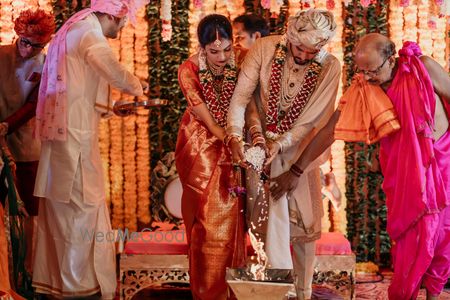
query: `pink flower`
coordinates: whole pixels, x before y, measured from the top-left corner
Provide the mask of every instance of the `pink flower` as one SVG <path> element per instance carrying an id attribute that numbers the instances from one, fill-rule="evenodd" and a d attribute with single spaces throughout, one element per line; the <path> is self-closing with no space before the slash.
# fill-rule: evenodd
<path id="1" fill-rule="evenodd" d="M 241 186 L 237 186 L 233 187 L 230 187 L 228 190 L 232 197 L 238 197 L 246 194 L 246 188 Z"/>
<path id="2" fill-rule="evenodd" d="M 437 28 L 437 24 L 435 19 L 430 19 L 427 24 L 429 29 L 434 30 Z"/>
<path id="3" fill-rule="evenodd" d="M 441 6 L 443 5 L 444 1 L 442 0 L 435 0 L 436 5 Z"/>
<path id="4" fill-rule="evenodd" d="M 329 10 L 333 10 L 335 7 L 335 1 L 333 0 L 327 0 L 326 3 L 326 8 Z"/>
<path id="5" fill-rule="evenodd" d="M 367 7 L 371 4 L 371 0 L 361 0 L 361 4 L 363 7 Z"/>
<path id="6" fill-rule="evenodd" d="M 400 0 L 400 5 L 401 7 L 405 7 L 409 6 L 410 2 L 409 0 Z"/>
<path id="7" fill-rule="evenodd" d="M 197 8 L 201 8 L 203 4 L 203 1 L 201 0 L 194 0 L 194 7 Z"/>
<path id="8" fill-rule="evenodd" d="M 262 0 L 261 2 L 261 6 L 265 9 L 270 9 L 271 5 L 270 0 Z"/>

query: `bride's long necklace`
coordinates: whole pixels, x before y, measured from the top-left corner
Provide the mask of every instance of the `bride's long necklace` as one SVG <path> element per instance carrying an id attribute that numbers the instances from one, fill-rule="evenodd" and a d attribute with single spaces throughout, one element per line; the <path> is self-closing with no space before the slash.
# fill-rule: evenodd
<path id="1" fill-rule="evenodd" d="M 237 73 L 233 52 L 228 63 L 222 68 L 221 72 L 219 72 L 219 68 L 214 68 L 207 60 L 205 51 L 200 51 L 199 58 L 199 72 L 200 82 L 206 105 L 216 121 L 220 126 L 225 127 L 227 119 L 227 114 L 231 99 L 236 83 Z"/>
<path id="2" fill-rule="evenodd" d="M 223 75 L 225 66 L 221 67 L 208 62 L 208 60 L 206 60 L 209 71 L 212 73 L 213 77 L 213 82 L 212 82 L 214 90 L 215 90 L 217 98 L 220 98 L 222 93 L 222 88 L 224 80 L 224 76 Z"/>

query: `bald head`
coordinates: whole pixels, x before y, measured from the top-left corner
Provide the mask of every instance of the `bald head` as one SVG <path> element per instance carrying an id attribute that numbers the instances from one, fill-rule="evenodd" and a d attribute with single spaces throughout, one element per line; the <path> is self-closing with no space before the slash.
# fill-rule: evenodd
<path id="1" fill-rule="evenodd" d="M 365 79 L 370 83 L 379 85 L 389 81 L 392 79 L 392 70 L 395 65 L 395 60 L 394 56 L 395 52 L 395 44 L 385 36 L 377 33 L 371 33 L 362 37 L 355 48 L 354 55 L 355 62 L 359 70 L 365 75 Z"/>
<path id="2" fill-rule="evenodd" d="M 355 49 L 355 58 L 362 56 L 366 56 L 376 54 L 380 55 L 383 59 L 391 56 L 395 54 L 395 44 L 391 41 L 385 36 L 378 33 L 369 33 L 361 38 L 357 45 Z"/>

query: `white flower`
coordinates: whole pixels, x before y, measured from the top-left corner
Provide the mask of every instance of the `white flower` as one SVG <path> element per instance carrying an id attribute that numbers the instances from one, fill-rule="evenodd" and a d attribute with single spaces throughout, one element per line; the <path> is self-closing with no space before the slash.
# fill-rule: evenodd
<path id="1" fill-rule="evenodd" d="M 164 0 L 161 2 L 160 13 L 160 17 L 162 20 L 162 29 L 161 34 L 163 41 L 170 41 L 172 35 L 172 31 L 171 18 L 172 20 L 171 9 L 172 4 L 171 0 Z"/>
<path id="2" fill-rule="evenodd" d="M 258 172 L 260 172 L 263 170 L 264 162 L 266 157 L 265 152 L 261 147 L 255 146 L 256 147 L 252 147 L 245 151 L 244 156 L 245 160 L 250 164 L 252 168 Z"/>

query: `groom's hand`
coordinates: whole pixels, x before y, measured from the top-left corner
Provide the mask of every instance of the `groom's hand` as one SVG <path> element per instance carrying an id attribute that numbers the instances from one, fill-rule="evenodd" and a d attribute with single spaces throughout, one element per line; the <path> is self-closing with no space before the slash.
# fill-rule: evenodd
<path id="1" fill-rule="evenodd" d="M 294 174 L 290 171 L 288 171 L 275 178 L 271 179 L 271 183 L 270 191 L 274 201 L 278 201 L 284 194 L 289 193 L 294 190 L 297 186 L 298 185 L 299 177 Z"/>

